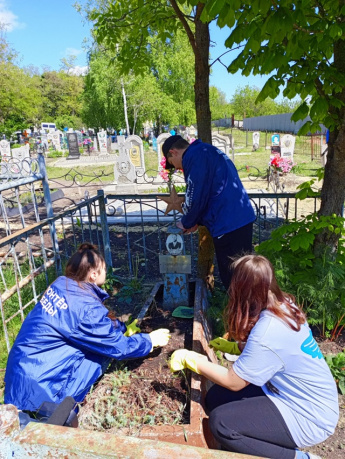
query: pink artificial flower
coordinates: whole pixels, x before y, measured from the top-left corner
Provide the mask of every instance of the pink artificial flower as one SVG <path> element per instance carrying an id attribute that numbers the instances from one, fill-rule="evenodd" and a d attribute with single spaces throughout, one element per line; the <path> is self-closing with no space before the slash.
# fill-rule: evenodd
<path id="1" fill-rule="evenodd" d="M 270 158 L 270 162 L 269 165 L 274 167 L 275 169 L 284 173 L 289 173 L 293 167 L 297 165 L 297 163 L 295 163 L 289 158 L 280 157 L 277 153 L 275 156 Z"/>

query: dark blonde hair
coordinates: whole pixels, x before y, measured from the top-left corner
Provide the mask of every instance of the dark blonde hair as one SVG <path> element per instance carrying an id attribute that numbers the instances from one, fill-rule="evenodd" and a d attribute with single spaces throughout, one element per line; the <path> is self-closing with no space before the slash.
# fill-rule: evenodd
<path id="1" fill-rule="evenodd" d="M 269 260 L 262 256 L 258 255 L 247 255 L 238 259 L 231 265 L 232 273 L 232 277 L 229 289 L 229 301 L 225 313 L 225 320 L 229 339 L 233 338 L 237 341 L 246 341 L 250 332 L 258 320 L 262 310 L 268 310 L 286 323 L 292 330 L 299 331 L 301 326 L 306 320 L 304 313 L 295 305 L 295 300 L 294 296 L 282 291 L 278 285 L 275 276 L 273 267 Z M 280 307 L 284 303 L 284 308 Z"/>
<path id="2" fill-rule="evenodd" d="M 77 251 L 72 256 L 68 262 L 66 268 L 65 273 L 66 277 L 70 278 L 78 282 L 82 282 L 86 280 L 89 272 L 92 268 L 98 271 L 106 264 L 104 258 L 97 248 L 97 247 L 89 243 L 82 243 L 79 247 Z"/>

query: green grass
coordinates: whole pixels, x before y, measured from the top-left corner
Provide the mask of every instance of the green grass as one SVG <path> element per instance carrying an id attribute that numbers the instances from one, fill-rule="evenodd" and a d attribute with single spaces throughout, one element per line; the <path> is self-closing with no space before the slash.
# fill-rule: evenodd
<path id="1" fill-rule="evenodd" d="M 235 151 L 235 164 L 237 169 L 240 169 L 248 165 L 254 166 L 264 173 L 267 170 L 271 154 L 270 148 L 265 149 L 265 133 L 261 133 L 260 138 L 260 147 L 254 153 L 252 150 L 252 133 L 243 131 L 238 129 L 223 128 L 219 128 L 219 134 L 229 134 L 231 133 L 234 139 Z M 297 165 L 293 172 L 297 175 L 301 176 L 312 177 L 316 177 L 316 170 L 321 167 L 320 159 L 311 159 L 310 139 L 305 136 L 301 137 L 296 136 L 295 139 L 294 161 Z M 267 146 L 270 146 L 271 133 L 267 133 Z M 239 175 L 242 178 L 248 175 L 244 172 Z M 218 132 L 218 128 L 213 130 L 213 132 Z M 247 141 L 248 146 L 246 146 L 246 137 Z"/>
<path id="2" fill-rule="evenodd" d="M 148 176 L 152 176 L 153 177 L 157 176 L 157 169 L 158 165 L 157 152 L 150 148 L 149 150 L 144 153 L 144 158 L 146 171 L 148 171 Z"/>

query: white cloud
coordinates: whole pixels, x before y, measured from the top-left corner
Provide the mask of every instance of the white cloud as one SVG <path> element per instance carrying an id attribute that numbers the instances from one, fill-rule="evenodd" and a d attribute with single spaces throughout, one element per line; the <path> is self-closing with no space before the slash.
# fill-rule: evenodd
<path id="1" fill-rule="evenodd" d="M 66 48 L 66 51 L 65 49 L 64 55 L 69 56 L 74 55 L 72 56 L 77 56 L 81 54 L 82 52 L 83 54 L 83 50 L 81 50 L 73 48 Z"/>
<path id="2" fill-rule="evenodd" d="M 0 22 L 4 27 L 7 32 L 10 32 L 16 29 L 24 28 L 26 25 L 18 20 L 18 16 L 16 16 L 13 12 L 9 10 L 7 5 L 6 4 L 5 0 L 0 0 Z"/>
<path id="3" fill-rule="evenodd" d="M 88 66 L 76 66 L 70 69 L 69 69 L 68 73 L 74 75 L 86 75 L 88 71 Z"/>

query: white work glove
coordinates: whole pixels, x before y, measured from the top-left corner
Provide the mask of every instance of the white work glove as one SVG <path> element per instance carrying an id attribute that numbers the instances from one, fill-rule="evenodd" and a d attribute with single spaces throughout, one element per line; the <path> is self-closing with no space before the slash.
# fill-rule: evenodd
<path id="1" fill-rule="evenodd" d="M 171 337 L 170 332 L 168 329 L 158 329 L 153 331 L 149 334 L 152 344 L 152 349 L 155 347 L 159 347 L 167 345 Z"/>

